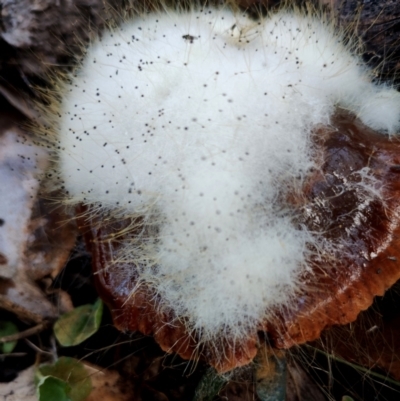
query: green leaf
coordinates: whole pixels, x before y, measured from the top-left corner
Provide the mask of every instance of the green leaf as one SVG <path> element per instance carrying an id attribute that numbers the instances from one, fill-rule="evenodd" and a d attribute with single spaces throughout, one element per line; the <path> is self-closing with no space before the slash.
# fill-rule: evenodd
<path id="1" fill-rule="evenodd" d="M 98 329 L 100 325 L 102 316 L 103 306 L 102 300 L 98 299 L 93 305 L 89 304 L 78 307 L 70 312 L 63 315 L 57 320 L 54 326 L 54 333 L 57 339 L 62 346 L 74 346 L 80 344 L 95 333 Z"/>
<path id="2" fill-rule="evenodd" d="M 8 336 L 19 332 L 17 327 L 14 323 L 7 321 L 0 321 L 0 337 Z M 0 343 L 0 353 L 2 353 L 6 354 L 11 353 L 14 349 L 17 343 L 17 341 L 12 341 L 10 342 Z"/>
<path id="3" fill-rule="evenodd" d="M 351 397 L 346 395 L 347 396 L 343 396 L 341 401 L 353 401 L 355 400 Z"/>
<path id="4" fill-rule="evenodd" d="M 73 358 L 66 357 L 62 357 L 54 364 L 45 364 L 40 366 L 37 371 L 35 377 L 35 381 L 37 388 L 37 393 L 39 401 L 83 401 L 90 393 L 92 389 L 91 380 L 83 364 Z"/>
<path id="5" fill-rule="evenodd" d="M 71 388 L 67 383 L 60 379 L 56 378 L 52 376 L 45 376 L 38 382 L 37 387 L 37 397 L 39 401 L 71 401 L 71 399 L 68 395 L 71 389 Z"/>

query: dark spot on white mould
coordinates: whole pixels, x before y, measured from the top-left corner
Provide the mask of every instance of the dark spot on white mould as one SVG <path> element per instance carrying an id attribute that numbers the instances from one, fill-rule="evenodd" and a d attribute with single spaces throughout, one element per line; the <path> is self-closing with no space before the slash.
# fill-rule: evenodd
<path id="1" fill-rule="evenodd" d="M 182 36 L 182 38 L 186 41 L 190 41 L 188 42 L 192 44 L 193 42 L 193 40 L 197 39 L 197 37 L 187 34 L 185 35 Z"/>

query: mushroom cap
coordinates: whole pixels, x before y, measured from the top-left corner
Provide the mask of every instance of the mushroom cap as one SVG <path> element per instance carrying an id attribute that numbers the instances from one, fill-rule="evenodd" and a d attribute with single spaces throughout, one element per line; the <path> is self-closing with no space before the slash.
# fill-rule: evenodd
<path id="1" fill-rule="evenodd" d="M 318 151 L 320 168 L 314 170 L 305 181 L 302 194 L 292 194 L 288 200 L 298 212 L 298 224 L 306 227 L 331 243 L 340 244 L 333 253 L 310 256 L 309 267 L 301 276 L 302 290 L 292 302 L 276 311 L 274 319 L 264 320 L 255 331 L 239 341 L 222 336 L 217 342 L 200 341 L 196 334 L 189 331 L 183 318 L 174 316 L 173 311 L 161 308 L 162 302 L 147 286 L 139 284 L 137 271 L 132 267 L 132 276 L 128 279 L 120 275 L 121 264 L 114 261 L 127 227 L 132 226 L 132 220 L 113 221 L 107 225 L 94 214 L 87 213 L 87 208 L 81 207 L 78 211 L 80 226 L 93 257 L 94 278 L 100 295 L 110 307 L 116 327 L 124 331 L 139 331 L 146 335 L 152 335 L 164 351 L 177 353 L 185 359 L 204 359 L 221 373 L 246 364 L 255 357 L 260 333 L 265 333 L 275 348 L 287 348 L 317 339 L 323 330 L 334 325 L 342 325 L 354 321 L 359 313 L 370 306 L 375 296 L 381 295 L 400 278 L 400 179 L 400 141 L 395 137 L 384 136 L 365 126 L 353 115 L 343 110 L 338 110 L 332 119 L 331 125 L 319 127 L 313 135 L 313 142 Z M 368 181 L 379 190 L 379 196 L 372 198 L 370 192 L 363 191 L 360 171 L 368 171 Z"/>

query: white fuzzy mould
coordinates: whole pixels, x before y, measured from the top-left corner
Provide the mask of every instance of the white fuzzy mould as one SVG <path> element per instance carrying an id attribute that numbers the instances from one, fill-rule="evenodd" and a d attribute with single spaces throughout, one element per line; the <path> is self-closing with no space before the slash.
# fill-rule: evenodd
<path id="1" fill-rule="evenodd" d="M 171 308 L 205 339 L 211 339 L 222 333 L 238 338 L 255 329 L 258 322 L 289 302 L 299 289 L 298 275 L 306 268 L 307 250 L 318 241 L 313 234 L 293 223 L 293 212 L 284 201 L 286 194 L 301 190 L 305 178 L 314 164 L 310 137 L 312 129 L 319 124 L 328 124 L 336 106 L 344 107 L 359 115 L 363 122 L 376 129 L 391 133 L 399 129 L 400 97 L 396 90 L 372 84 L 367 69 L 342 45 L 342 38 L 323 22 L 291 12 L 281 12 L 259 22 L 227 10 L 207 9 L 202 11 L 158 13 L 136 18 L 112 32 L 107 33 L 89 48 L 86 59 L 69 86 L 61 108 L 59 173 L 72 202 L 81 202 L 117 212 L 123 216 L 144 215 L 146 224 L 143 236 L 126 242 L 123 258 L 139 264 L 141 279 L 161 295 L 166 307 Z"/>

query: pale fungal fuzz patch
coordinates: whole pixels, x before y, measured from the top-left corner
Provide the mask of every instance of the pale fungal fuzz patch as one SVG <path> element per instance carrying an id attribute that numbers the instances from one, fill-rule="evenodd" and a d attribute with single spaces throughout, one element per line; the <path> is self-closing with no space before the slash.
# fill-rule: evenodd
<path id="1" fill-rule="evenodd" d="M 316 234 L 295 223 L 296 213 L 287 201 L 288 195 L 300 192 L 305 179 L 316 166 L 316 151 L 311 144 L 312 130 L 321 124 L 328 125 L 336 107 L 343 107 L 358 115 L 364 123 L 375 129 L 390 133 L 399 129 L 400 97 L 396 90 L 372 84 L 367 69 L 342 43 L 342 38 L 324 23 L 314 18 L 290 12 L 283 12 L 256 21 L 228 10 L 211 8 L 197 11 L 157 13 L 137 17 L 104 36 L 90 47 L 83 65 L 72 79 L 62 103 L 58 139 L 58 173 L 72 203 L 84 203 L 122 217 L 143 216 L 144 226 L 141 234 L 127 240 L 121 258 L 134 263 L 141 280 L 162 297 L 162 307 L 170 309 L 204 340 L 212 340 L 221 334 L 238 339 L 256 330 L 259 323 L 287 305 L 302 290 L 299 275 L 306 269 L 310 251 L 331 252 L 330 245 L 321 242 Z M 370 188 L 372 197 L 380 195 L 375 186 Z M 122 275 L 131 276 L 131 271 L 120 271 Z"/>

